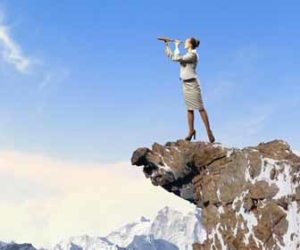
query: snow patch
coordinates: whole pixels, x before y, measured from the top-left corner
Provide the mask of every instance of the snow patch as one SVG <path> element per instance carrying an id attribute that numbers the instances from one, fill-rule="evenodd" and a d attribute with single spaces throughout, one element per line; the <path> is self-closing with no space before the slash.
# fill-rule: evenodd
<path id="1" fill-rule="evenodd" d="M 233 147 L 232 149 L 227 150 L 226 155 L 226 157 L 230 157 L 234 151 Z"/>
<path id="2" fill-rule="evenodd" d="M 247 228 L 249 232 L 244 235 L 244 242 L 247 244 L 249 244 L 249 239 L 251 235 L 256 243 L 257 244 L 261 241 L 255 237 L 254 232 L 254 228 L 258 223 L 258 221 L 254 214 L 251 212 L 246 212 L 243 206 L 243 200 L 246 195 L 247 195 L 248 191 L 244 191 L 240 196 L 236 197 L 234 201 L 233 202 L 233 209 L 236 210 L 237 208 L 237 204 L 241 204 L 240 207 L 240 209 L 236 212 L 236 216 L 237 218 L 240 216 L 247 222 L 245 223 L 242 222 L 240 226 L 242 229 Z M 236 225 L 236 227 L 234 230 L 234 235 L 238 234 L 237 233 L 238 227 L 240 225 Z"/>
<path id="3" fill-rule="evenodd" d="M 273 159 L 264 157 L 261 157 L 261 171 L 259 175 L 253 179 L 251 178 L 250 173 L 250 165 L 248 160 L 248 165 L 245 174 L 245 179 L 253 184 L 254 184 L 259 181 L 266 181 L 270 186 L 274 184 L 280 189 L 274 198 L 274 199 L 278 199 L 282 197 L 292 193 L 295 192 L 296 185 L 292 183 L 292 178 L 291 169 L 290 165 L 281 161 L 277 161 Z M 271 180 L 270 175 L 271 177 L 271 171 L 275 171 L 275 176 L 274 180 Z"/>
<path id="4" fill-rule="evenodd" d="M 288 207 L 287 217 L 286 218 L 288 222 L 288 228 L 287 232 L 284 236 L 284 241 L 286 245 L 281 247 L 282 250 L 292 250 L 297 249 L 297 245 L 300 244 L 300 215 L 298 211 L 298 206 L 296 201 L 293 201 Z"/>

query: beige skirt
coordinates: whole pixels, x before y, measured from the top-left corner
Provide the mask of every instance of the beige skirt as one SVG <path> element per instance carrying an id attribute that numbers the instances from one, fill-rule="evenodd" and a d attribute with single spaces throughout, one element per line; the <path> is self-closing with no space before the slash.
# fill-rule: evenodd
<path id="1" fill-rule="evenodd" d="M 200 83 L 199 79 L 196 78 L 191 80 L 185 81 L 183 81 L 183 91 L 184 99 L 186 104 L 187 110 L 196 110 L 194 109 L 200 110 L 204 108 L 201 90 Z"/>

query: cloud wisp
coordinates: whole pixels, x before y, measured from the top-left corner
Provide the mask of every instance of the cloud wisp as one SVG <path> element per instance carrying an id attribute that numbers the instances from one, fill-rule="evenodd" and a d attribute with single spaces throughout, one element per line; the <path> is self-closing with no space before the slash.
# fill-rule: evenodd
<path id="1" fill-rule="evenodd" d="M 0 55 L 3 60 L 8 63 L 14 66 L 19 72 L 24 73 L 27 71 L 32 62 L 30 58 L 26 57 L 23 53 L 21 47 L 14 41 L 9 32 L 9 28 L 3 24 L 3 18 L 4 17 L 0 18 Z"/>
<path id="2" fill-rule="evenodd" d="M 0 56 L 3 60 L 9 64 L 13 65 L 19 72 L 23 73 L 27 72 L 27 71 L 29 67 L 32 63 L 32 59 L 24 55 L 20 45 L 13 39 L 10 33 L 9 27 L 8 26 L 4 24 L 4 14 L 2 10 L 0 10 Z"/>

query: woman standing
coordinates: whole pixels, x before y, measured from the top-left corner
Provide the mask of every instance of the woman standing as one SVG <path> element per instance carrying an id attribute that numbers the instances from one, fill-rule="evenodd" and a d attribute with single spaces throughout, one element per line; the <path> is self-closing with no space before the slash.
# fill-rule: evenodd
<path id="1" fill-rule="evenodd" d="M 201 93 L 200 82 L 197 75 L 196 70 L 198 59 L 198 55 L 196 49 L 199 45 L 200 41 L 194 38 L 186 39 L 184 47 L 187 51 L 186 55 L 181 56 L 179 49 L 180 41 L 175 41 L 175 49 L 173 54 L 170 48 L 168 41 L 165 41 L 166 47 L 166 53 L 172 60 L 180 63 L 180 78 L 183 83 L 183 92 L 186 105 L 187 109 L 187 114 L 189 127 L 189 131 L 188 136 L 184 139 L 191 141 L 192 137 L 196 138 L 196 131 L 194 128 L 194 110 L 199 110 L 200 114 L 205 125 L 208 137 L 210 142 L 213 143 L 215 140 L 213 133 L 210 127 L 209 120 L 207 113 L 204 107 Z"/>

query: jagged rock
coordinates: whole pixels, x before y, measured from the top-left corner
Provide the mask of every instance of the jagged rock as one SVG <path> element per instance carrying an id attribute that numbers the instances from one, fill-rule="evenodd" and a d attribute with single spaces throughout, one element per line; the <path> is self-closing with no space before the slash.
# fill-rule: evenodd
<path id="1" fill-rule="evenodd" d="M 295 250 L 300 244 L 300 158 L 293 152 L 288 144 L 280 139 L 241 149 L 235 148 L 227 148 L 218 143 L 194 142 L 179 140 L 175 142 L 168 142 L 163 146 L 157 143 L 153 144 L 152 149 L 140 148 L 134 152 L 131 161 L 133 165 L 142 166 L 146 177 L 150 179 L 153 185 L 160 186 L 166 190 L 202 208 L 202 222 L 207 231 L 206 240 L 194 244 L 193 249 L 204 250 L 208 249 L 223 250 L 227 249 L 246 250 L 276 249 Z"/>
<path id="2" fill-rule="evenodd" d="M 267 181 L 263 180 L 255 183 L 255 185 L 252 185 L 249 190 L 250 197 L 253 199 L 270 199 L 272 198 L 278 193 L 279 189 L 274 183 L 270 185 L 269 185 Z"/>

